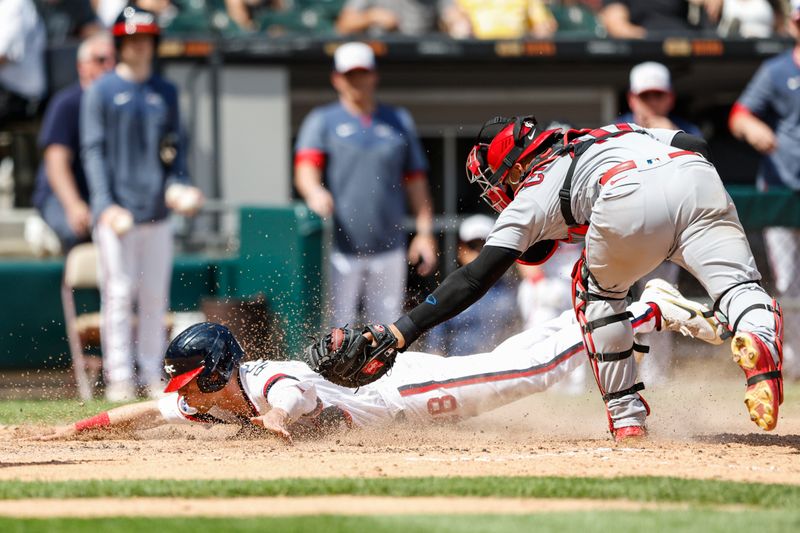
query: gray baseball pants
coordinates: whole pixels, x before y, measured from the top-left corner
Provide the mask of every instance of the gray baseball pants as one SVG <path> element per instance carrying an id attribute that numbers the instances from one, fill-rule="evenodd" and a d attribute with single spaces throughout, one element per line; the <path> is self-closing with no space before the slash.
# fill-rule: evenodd
<path id="1" fill-rule="evenodd" d="M 691 155 L 677 158 L 659 166 L 650 167 L 645 164 L 616 176 L 601 191 L 594 205 L 586 238 L 586 265 L 590 274 L 586 282 L 589 294 L 605 299 L 590 297 L 585 306 L 585 318 L 588 323 L 625 312 L 626 302 L 624 298 L 633 284 L 667 260 L 680 265 L 696 277 L 715 301 L 722 297 L 717 306 L 732 325 L 751 304 L 771 304 L 773 299 L 756 282 L 761 278 L 734 205 L 713 165 L 700 157 Z M 616 361 L 596 362 L 596 375 L 603 394 L 624 391 L 636 385 L 637 371 L 635 357 L 627 357 Z M 644 425 L 647 408 L 637 391 L 606 401 L 612 429 Z M 596 328 L 590 334 L 596 353 L 616 353 L 631 349 L 633 333 L 629 320 L 622 320 Z M 765 309 L 749 311 L 741 319 L 737 329 L 754 333 L 774 347 L 776 332 L 774 315 Z"/>

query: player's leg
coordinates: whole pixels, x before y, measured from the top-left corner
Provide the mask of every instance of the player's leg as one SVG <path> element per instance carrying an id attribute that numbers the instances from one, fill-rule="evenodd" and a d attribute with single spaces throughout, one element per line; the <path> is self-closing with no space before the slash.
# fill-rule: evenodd
<path id="1" fill-rule="evenodd" d="M 366 281 L 364 289 L 366 304 L 366 317 L 379 323 L 388 323 L 402 314 L 403 306 L 403 297 L 405 293 L 407 273 L 407 265 L 406 254 L 403 248 L 377 254 L 368 259 Z"/>
<path id="2" fill-rule="evenodd" d="M 95 228 L 95 239 L 98 249 L 98 270 L 100 285 L 101 307 L 101 345 L 103 356 L 103 369 L 106 385 L 106 399 L 113 401 L 129 401 L 135 399 L 134 377 L 132 355 L 132 322 L 133 312 L 132 276 L 137 262 L 134 251 L 130 244 L 131 235 L 118 236 L 110 226 L 101 224 Z"/>
<path id="3" fill-rule="evenodd" d="M 159 397 L 163 388 L 162 378 L 163 356 L 167 345 L 165 322 L 169 301 L 169 292 L 173 260 L 173 243 L 171 227 L 168 221 L 142 225 L 139 245 L 138 300 L 137 357 L 141 378 L 150 397 Z"/>
<path id="4" fill-rule="evenodd" d="M 594 374 L 606 406 L 610 430 L 616 438 L 644 435 L 645 417 L 649 414 L 649 407 L 639 393 L 645 386 L 637 380 L 637 364 L 633 355 L 636 350 L 632 328 L 626 317 L 626 300 L 630 287 L 640 278 L 657 267 L 668 254 L 673 233 L 664 210 L 654 206 L 650 209 L 641 209 L 647 200 L 646 188 L 641 183 L 644 173 L 634 173 L 624 181 L 625 185 L 606 187 L 595 204 L 589 229 L 586 236 L 585 258 L 577 264 L 573 273 L 574 285 L 574 304 L 577 317 L 583 328 L 584 340 Z"/>
<path id="5" fill-rule="evenodd" d="M 339 327 L 347 323 L 353 324 L 357 319 L 358 303 L 362 293 L 363 279 L 363 263 L 357 256 L 333 250 L 330 255 L 329 284 L 328 282 L 329 294 L 328 301 L 331 306 L 332 315 L 330 319 L 331 325 Z"/>
<path id="6" fill-rule="evenodd" d="M 388 403 L 418 421 L 429 422 L 468 418 L 497 408 L 532 394 L 544 391 L 586 362 L 581 332 L 573 312 L 567 311 L 558 317 L 529 329 L 508 339 L 490 353 L 448 358 L 417 352 L 408 352 L 399 357 L 391 373 L 376 383 Z M 645 333 L 655 330 L 658 317 L 656 307 L 637 301 L 629 308 L 633 317 L 631 321 L 636 331 Z"/>
<path id="7" fill-rule="evenodd" d="M 686 267 L 704 286 L 715 302 L 715 308 L 726 320 L 733 334 L 731 347 L 734 359 L 744 370 L 747 381 L 745 400 L 751 419 L 764 429 L 774 429 L 778 418 L 778 407 L 782 401 L 781 355 L 782 345 L 782 328 L 779 305 L 758 285 L 761 277 L 732 202 L 712 166 L 696 165 L 682 165 L 666 195 L 667 201 L 681 208 L 675 210 L 682 218 L 677 221 L 683 228 L 672 260 Z"/>

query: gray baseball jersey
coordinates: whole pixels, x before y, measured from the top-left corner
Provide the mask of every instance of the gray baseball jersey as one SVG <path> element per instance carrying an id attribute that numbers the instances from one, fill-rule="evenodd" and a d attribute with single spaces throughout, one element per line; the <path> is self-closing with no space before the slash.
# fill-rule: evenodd
<path id="1" fill-rule="evenodd" d="M 565 239 L 569 237 L 567 225 L 561 213 L 559 201 L 559 193 L 571 161 L 569 155 L 561 158 L 540 172 L 535 172 L 526 179 L 510 204 L 499 216 L 493 229 L 487 239 L 487 245 L 509 248 L 523 252 L 536 242 L 548 239 Z M 642 154 L 647 154 L 651 167 L 670 160 L 668 154 L 677 150 L 668 145 L 678 131 L 661 129 L 645 129 L 633 124 L 623 126 L 640 133 L 631 133 L 596 143 L 580 156 L 572 181 L 572 209 L 577 222 L 588 222 L 592 208 L 601 188 L 598 183 L 603 174 L 612 167 L 627 160 L 642 160 Z M 621 130 L 617 125 L 610 125 L 599 129 L 611 133 Z M 592 135 L 585 135 L 577 140 L 590 140 Z"/>

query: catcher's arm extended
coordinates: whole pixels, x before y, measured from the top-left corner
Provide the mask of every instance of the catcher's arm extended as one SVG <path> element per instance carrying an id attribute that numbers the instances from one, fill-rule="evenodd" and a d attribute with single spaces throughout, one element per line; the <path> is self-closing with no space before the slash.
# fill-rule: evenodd
<path id="1" fill-rule="evenodd" d="M 520 255 L 520 251 L 494 246 L 484 246 L 477 258 L 472 262 L 453 272 L 420 304 L 390 326 L 398 341 L 397 348 L 404 348 L 411 344 L 424 332 L 436 325 L 460 313 L 482 297 L 514 263 Z"/>
<path id="2" fill-rule="evenodd" d="M 82 432 L 95 429 L 145 429 L 162 425 L 165 421 L 159 409 L 157 399 L 143 402 L 127 404 L 109 410 L 89 418 L 78 421 L 72 424 L 55 427 L 52 432 L 34 438 L 38 440 L 51 440 L 67 438 Z"/>

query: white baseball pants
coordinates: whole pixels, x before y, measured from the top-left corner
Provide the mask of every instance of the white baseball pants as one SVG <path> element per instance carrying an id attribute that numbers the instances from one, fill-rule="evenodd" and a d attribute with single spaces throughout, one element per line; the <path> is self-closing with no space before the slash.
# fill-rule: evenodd
<path id="1" fill-rule="evenodd" d="M 566 311 L 556 318 L 533 327 L 506 340 L 491 352 L 460 357 L 446 358 L 420 352 L 407 352 L 399 355 L 391 372 L 375 384 L 395 418 L 401 413 L 408 419 L 426 423 L 457 420 L 479 415 L 535 393 L 544 391 L 586 362 L 586 355 L 579 326 L 572 311 Z M 656 311 L 647 304 L 635 302 L 628 308 L 634 317 L 630 321 L 635 333 L 647 333 L 654 330 L 656 323 Z"/>
<path id="2" fill-rule="evenodd" d="M 173 257 L 173 241 L 171 227 L 168 221 L 138 224 L 122 236 L 118 236 L 108 225 L 97 225 L 93 237 L 98 247 L 101 302 L 101 343 L 106 384 L 129 382 L 134 384 L 133 354 L 135 354 L 142 384 L 151 385 L 161 381 L 163 355 L 166 348 L 166 335 L 164 320 L 168 307 Z"/>
<path id="3" fill-rule="evenodd" d="M 361 256 L 346 254 L 333 250 L 330 257 L 329 299 L 332 309 L 332 324 L 340 326 L 358 320 L 359 303 L 363 297 L 365 316 L 374 321 L 384 323 L 394 320 L 402 314 L 407 274 L 407 264 L 405 247 L 368 256 Z"/>

